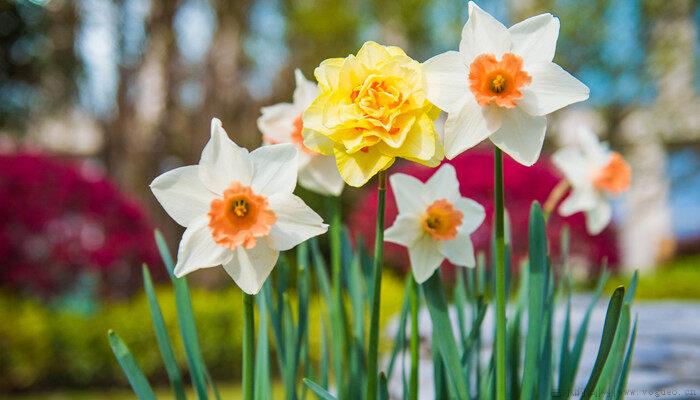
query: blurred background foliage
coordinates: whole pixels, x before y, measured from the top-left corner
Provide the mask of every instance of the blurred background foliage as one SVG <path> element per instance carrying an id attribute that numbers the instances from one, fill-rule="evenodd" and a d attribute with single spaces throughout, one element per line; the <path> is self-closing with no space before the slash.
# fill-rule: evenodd
<path id="1" fill-rule="evenodd" d="M 309 79 L 320 60 L 354 53 L 366 39 L 400 46 L 419 61 L 457 46 L 467 14 L 466 0 L 0 0 L 0 287 L 0 389 L 92 385 L 123 381 L 105 341 L 106 328 L 117 327 L 149 374 L 157 374 L 157 354 L 142 296 L 130 297 L 141 290 L 140 262 L 150 262 L 160 274 L 149 233 L 157 225 L 174 244 L 181 230 L 165 214 L 148 191 L 148 183 L 162 171 L 196 162 L 209 135 L 209 119 L 219 117 L 234 140 L 251 149 L 261 144 L 255 122 L 261 106 L 291 99 L 294 68 L 300 68 Z M 631 193 L 615 202 L 615 223 L 597 240 L 581 232 L 577 243 L 590 243 L 575 254 L 581 262 L 578 277 L 585 278 L 605 255 L 614 266 L 652 271 L 640 280 L 638 298 L 700 298 L 696 277 L 700 247 L 700 11 L 696 0 L 482 0 L 478 4 L 501 20 L 514 22 L 541 12 L 551 12 L 562 19 L 556 61 L 591 87 L 591 98 L 586 104 L 552 115 L 546 150 L 567 142 L 566 132 L 580 124 L 590 126 L 630 160 L 635 176 Z M 239 363 L 237 290 L 227 289 L 220 293 L 197 292 L 195 302 L 207 364 L 231 378 Z M 542 200 L 559 176 L 544 158 L 532 171 L 506 171 L 506 194 L 515 231 L 526 228 L 518 216 L 525 215 L 532 199 Z M 491 162 L 476 153 L 457 160 L 464 194 L 489 205 Z M 358 241 L 372 242 L 361 216 L 372 204 L 372 193 L 347 189 L 342 201 Z M 221 274 L 204 272 L 193 275 L 195 282 L 211 289 L 232 286 Z M 324 216 L 324 202 L 310 193 L 301 193 Z M 172 303 L 163 295 L 167 323 L 173 324 Z M 425 177 L 425 170 L 398 165 L 414 175 Z M 580 217 L 565 221 L 576 235 Z M 478 235 L 489 238 L 487 226 Z"/>
<path id="2" fill-rule="evenodd" d="M 126 380 L 109 347 L 106 335 L 107 330 L 117 327 L 121 336 L 138 359 L 139 365 L 152 383 L 168 384 L 153 330 L 146 295 L 140 294 L 128 300 L 101 304 L 97 312 L 88 314 L 52 307 L 27 299 L 20 300 L 3 291 L 0 295 L 0 313 L 14 324 L 0 324 L 0 393 L 32 388 L 38 390 L 60 387 L 64 388 L 122 386 L 126 385 Z M 241 346 L 243 330 L 242 293 L 237 287 L 219 291 L 197 290 L 192 292 L 195 319 L 199 330 L 200 343 L 204 360 L 214 377 L 220 381 L 232 381 L 240 377 L 242 351 Z M 176 357 L 182 369 L 187 369 L 183 345 L 179 338 L 174 295 L 170 286 L 156 290 L 166 326 L 173 341 Z M 400 310 L 403 298 L 404 280 L 389 274 L 382 284 L 382 323 L 387 324 L 389 319 Z M 318 363 L 321 337 L 321 323 L 325 308 L 319 296 L 310 298 L 309 321 L 310 358 Z M 296 308 L 296 297 L 290 297 L 291 305 Z"/>

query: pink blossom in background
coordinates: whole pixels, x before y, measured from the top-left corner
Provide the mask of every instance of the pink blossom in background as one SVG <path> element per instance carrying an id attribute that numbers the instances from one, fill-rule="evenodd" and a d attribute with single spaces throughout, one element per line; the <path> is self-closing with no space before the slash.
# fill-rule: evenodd
<path id="1" fill-rule="evenodd" d="M 513 267 L 517 266 L 528 255 L 528 224 L 529 212 L 532 201 L 536 200 L 543 204 L 562 177 L 546 156 L 542 156 L 538 162 L 531 167 L 522 166 L 508 157 L 504 157 L 505 201 L 512 231 Z M 493 152 L 485 150 L 474 150 L 462 154 L 449 162 L 456 168 L 462 196 L 472 198 L 486 208 L 486 221 L 472 236 L 476 253 L 483 251 L 488 257 L 489 251 L 493 213 Z M 611 266 L 618 266 L 619 255 L 614 226 L 610 226 L 597 236 L 591 236 L 586 233 L 584 215 L 579 213 L 567 218 L 563 218 L 553 212 L 547 228 L 550 251 L 554 261 L 558 261 L 560 250 L 560 235 L 564 224 L 569 224 L 571 239 L 570 244 L 572 256 L 584 257 L 597 268 L 605 257 Z M 356 237 L 371 247 L 374 240 L 375 219 L 377 195 L 375 185 L 368 184 L 351 212 L 349 220 L 350 229 Z M 404 271 L 408 270 L 408 257 L 405 248 L 391 243 L 385 243 L 385 259 L 388 264 L 399 267 Z M 427 180 L 436 170 L 412 163 L 405 163 L 390 169 L 389 174 L 400 172 L 415 176 L 422 181 Z M 387 193 L 386 216 L 386 227 L 391 226 L 397 214 L 396 205 L 390 185 Z"/>
<path id="2" fill-rule="evenodd" d="M 141 263 L 147 262 L 157 274 L 162 270 L 153 238 L 153 227 L 139 205 L 119 191 L 116 186 L 95 167 L 86 162 L 68 162 L 49 155 L 20 153 L 16 154 L 0 154 L 0 286 L 47 297 L 64 293 L 72 288 L 82 273 L 89 272 L 98 276 L 99 291 L 106 294 L 128 294 L 141 284 Z"/>

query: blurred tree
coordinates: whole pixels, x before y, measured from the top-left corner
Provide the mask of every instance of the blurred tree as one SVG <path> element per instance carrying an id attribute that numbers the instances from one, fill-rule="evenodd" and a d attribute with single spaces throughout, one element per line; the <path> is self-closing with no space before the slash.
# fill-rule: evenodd
<path id="1" fill-rule="evenodd" d="M 80 68 L 74 53 L 75 36 L 74 32 L 77 21 L 75 6 L 72 1 L 56 0 L 44 5 L 39 2 L 0 0 L 0 129 L 18 135 L 24 134 L 32 117 L 43 113 L 66 109 L 67 104 L 71 103 L 76 93 L 76 79 Z"/>

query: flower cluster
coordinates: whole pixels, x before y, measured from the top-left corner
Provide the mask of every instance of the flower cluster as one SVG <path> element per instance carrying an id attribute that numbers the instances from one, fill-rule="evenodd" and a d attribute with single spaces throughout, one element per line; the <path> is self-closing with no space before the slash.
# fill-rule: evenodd
<path id="1" fill-rule="evenodd" d="M 528 250 L 528 222 L 530 206 L 534 200 L 544 204 L 550 194 L 565 177 L 554 164 L 550 157 L 542 156 L 536 164 L 530 167 L 525 167 L 511 159 L 505 159 L 503 167 L 504 178 L 508 183 L 508 217 L 510 229 L 510 248 L 514 267 L 527 258 Z M 470 235 L 475 252 L 481 252 L 490 260 L 493 223 L 493 153 L 480 148 L 462 154 L 448 162 L 456 169 L 459 188 L 462 196 L 467 196 L 484 207 L 486 216 L 483 225 Z M 592 267 L 598 268 L 604 258 L 611 267 L 619 266 L 620 254 L 616 238 L 617 232 L 613 223 L 596 235 L 588 234 L 585 215 L 579 212 L 569 216 L 551 215 L 547 223 L 547 233 L 550 254 L 554 260 L 559 260 L 562 227 L 568 225 L 570 236 L 570 253 L 572 257 L 588 261 Z M 355 202 L 348 219 L 348 224 L 353 236 L 362 238 L 366 244 L 371 244 L 374 238 L 374 221 L 366 217 L 377 212 L 377 192 L 366 189 Z M 385 248 L 386 263 L 403 271 L 408 269 L 410 260 L 404 246 L 389 242 Z M 409 175 L 421 181 L 427 181 L 435 171 L 430 168 L 412 163 L 403 163 L 395 167 L 396 173 Z M 388 196 L 386 208 L 386 220 L 391 224 L 399 214 L 393 184 L 388 189 Z M 453 264 L 447 260 L 448 272 Z"/>
<path id="2" fill-rule="evenodd" d="M 355 55 L 324 60 L 314 71 L 317 84 L 307 80 L 299 70 L 295 71 L 296 86 L 292 102 L 263 107 L 257 123 L 266 146 L 249 153 L 231 141 L 216 118 L 212 123 L 212 137 L 203 152 L 199 166 L 180 167 L 157 178 L 150 187 L 165 209 L 179 224 L 187 227 L 180 246 L 175 274 L 182 275 L 203 267 L 221 265 L 247 293 L 257 293 L 274 265 L 279 253 L 327 230 L 320 217 L 292 193 L 298 181 L 302 187 L 324 195 L 339 196 L 345 183 L 358 187 L 389 168 L 399 157 L 433 168 L 445 157 L 451 160 L 487 138 L 519 164 L 531 167 L 540 157 L 547 124 L 546 115 L 568 105 L 588 98 L 588 88 L 552 61 L 559 32 L 559 20 L 550 14 L 537 15 L 508 28 L 470 1 L 468 22 L 464 26 L 458 50 L 439 54 L 421 65 L 399 48 L 367 41 Z M 387 240 L 407 246 L 417 282 L 425 281 L 446 258 L 455 265 L 473 266 L 475 262 L 470 236 L 486 218 L 483 206 L 460 195 L 457 171 L 447 163 L 424 184 L 410 176 L 398 174 L 389 179 L 400 211 L 395 223 L 386 233 Z M 620 155 L 595 146 L 585 143 L 581 150 L 563 149 L 553 159 L 573 187 L 572 195 L 559 207 L 564 217 L 580 211 L 586 212 L 588 231 L 597 235 L 609 224 L 611 214 L 608 197 L 628 188 L 631 171 Z M 435 122 L 441 110 L 447 113 L 442 141 L 435 128 Z"/>

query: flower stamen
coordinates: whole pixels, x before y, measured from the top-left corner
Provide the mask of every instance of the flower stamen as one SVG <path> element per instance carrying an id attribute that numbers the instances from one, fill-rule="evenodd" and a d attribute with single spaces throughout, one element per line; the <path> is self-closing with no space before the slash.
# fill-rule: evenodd
<path id="1" fill-rule="evenodd" d="M 212 200 L 209 214 L 209 225 L 214 241 L 218 244 L 233 250 L 241 244 L 247 249 L 253 248 L 258 237 L 266 236 L 276 220 L 276 215 L 269 207 L 265 196 L 255 194 L 250 187 L 244 186 L 238 182 L 235 182 L 224 191 L 223 197 Z"/>
<path id="2" fill-rule="evenodd" d="M 461 211 L 455 209 L 451 203 L 444 199 L 439 199 L 434 202 L 427 208 L 422 220 L 422 226 L 424 231 L 434 239 L 439 240 L 450 240 L 455 238 L 457 234 L 457 229 L 462 223 L 463 215 Z"/>
<path id="3" fill-rule="evenodd" d="M 491 85 L 491 90 L 495 93 L 501 93 L 504 89 L 506 81 L 506 79 L 500 74 L 499 74 L 492 80 Z"/>
<path id="4" fill-rule="evenodd" d="M 529 74 L 523 70 L 523 59 L 513 53 L 505 53 L 499 62 L 493 54 L 483 54 L 476 57 L 470 67 L 469 74 L 470 88 L 480 105 L 485 106 L 493 103 L 500 107 L 511 108 L 516 107 L 516 101 L 523 97 L 520 89 L 532 82 Z"/>

